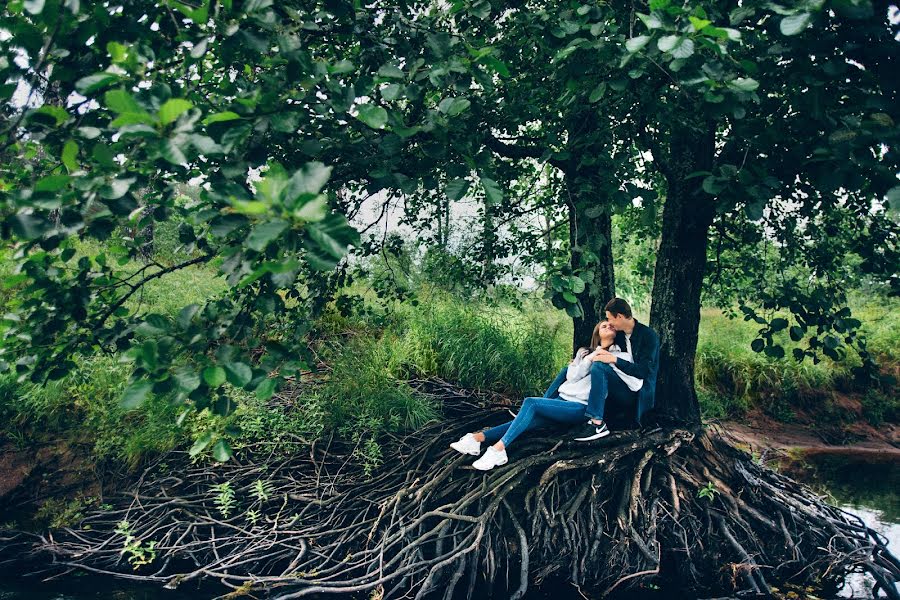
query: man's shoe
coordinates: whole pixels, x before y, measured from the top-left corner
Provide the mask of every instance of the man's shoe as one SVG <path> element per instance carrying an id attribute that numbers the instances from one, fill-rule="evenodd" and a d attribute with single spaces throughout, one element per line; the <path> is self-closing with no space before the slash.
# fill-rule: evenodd
<path id="1" fill-rule="evenodd" d="M 478 470 L 487 471 L 493 468 L 508 463 L 508 458 L 505 450 L 496 450 L 493 446 L 489 446 L 484 455 L 472 464 L 473 467 Z"/>
<path id="2" fill-rule="evenodd" d="M 475 439 L 472 433 L 467 433 L 457 441 L 450 444 L 451 448 L 463 454 L 473 455 L 478 456 L 481 452 L 481 443 L 476 440 Z"/>
<path id="3" fill-rule="evenodd" d="M 609 435 L 610 432 L 605 422 L 601 422 L 599 425 L 592 422 L 593 421 L 589 421 L 580 427 L 574 440 L 577 441 L 592 441 Z"/>

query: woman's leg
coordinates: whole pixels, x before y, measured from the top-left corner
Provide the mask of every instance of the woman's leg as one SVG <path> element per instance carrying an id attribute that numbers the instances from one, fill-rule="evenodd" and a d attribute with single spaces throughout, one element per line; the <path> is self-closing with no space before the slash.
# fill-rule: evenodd
<path id="1" fill-rule="evenodd" d="M 579 423 L 584 420 L 585 405 L 579 403 L 556 399 L 528 397 L 523 403 L 522 407 L 514 420 L 508 426 L 500 441 L 504 448 L 526 431 L 549 423 L 570 424 Z"/>
<path id="2" fill-rule="evenodd" d="M 482 431 L 478 433 L 473 434 L 476 440 L 483 443 L 493 444 L 500 440 L 512 424 L 514 421 L 509 421 L 502 424 Z"/>

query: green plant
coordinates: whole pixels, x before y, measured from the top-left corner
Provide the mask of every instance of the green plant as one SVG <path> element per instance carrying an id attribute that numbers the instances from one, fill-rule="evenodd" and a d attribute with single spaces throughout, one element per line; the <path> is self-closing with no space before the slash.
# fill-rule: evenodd
<path id="1" fill-rule="evenodd" d="M 710 502 L 714 502 L 716 495 L 720 493 L 720 492 L 715 486 L 712 482 L 708 482 L 708 484 L 698 490 L 697 497 L 700 498 L 707 498 Z"/>
<path id="2" fill-rule="evenodd" d="M 256 480 L 253 485 L 253 492 L 258 502 L 263 502 L 269 500 L 270 496 L 272 493 L 273 487 L 271 481 Z"/>
<path id="3" fill-rule="evenodd" d="M 151 541 L 145 545 L 137 538 L 132 534 L 131 525 L 128 521 L 122 520 L 116 527 L 115 532 L 125 537 L 121 554 L 128 554 L 128 559 L 135 570 L 142 566 L 152 563 L 156 557 L 156 541 Z"/>
<path id="4" fill-rule="evenodd" d="M 212 492 L 216 494 L 214 501 L 216 507 L 224 518 L 228 518 L 236 505 L 235 492 L 230 483 L 228 481 L 212 486 Z"/>
<path id="5" fill-rule="evenodd" d="M 884 392 L 880 390 L 870 390 L 861 398 L 862 413 L 863 417 L 873 425 L 877 427 L 882 425 L 886 422 L 896 423 L 900 417 L 900 399 L 897 395 Z"/>
<path id="6" fill-rule="evenodd" d="M 84 514 L 84 509 L 88 507 L 93 500 L 90 498 L 78 498 L 67 500 L 60 498 L 50 498 L 42 503 L 40 507 L 36 512 L 33 519 L 38 523 L 42 523 L 52 528 L 72 527 L 82 520 Z"/>

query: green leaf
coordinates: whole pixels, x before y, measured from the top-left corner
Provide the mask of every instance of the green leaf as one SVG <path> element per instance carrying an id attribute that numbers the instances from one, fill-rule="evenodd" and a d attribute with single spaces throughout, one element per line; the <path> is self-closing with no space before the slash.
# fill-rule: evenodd
<path id="1" fill-rule="evenodd" d="M 607 82 L 601 82 L 598 86 L 594 88 L 589 97 L 589 102 L 594 103 L 601 99 L 605 93 L 607 89 Z"/>
<path id="2" fill-rule="evenodd" d="M 447 197 L 452 201 L 458 201 L 463 197 L 464 197 L 469 187 L 469 182 L 463 178 L 457 178 L 447 184 L 446 189 Z"/>
<path id="3" fill-rule="evenodd" d="M 317 222 L 322 220 L 328 215 L 328 203 L 326 195 L 320 194 L 311 199 L 300 204 L 293 212 L 295 218 L 308 222 Z"/>
<path id="4" fill-rule="evenodd" d="M 274 394 L 277 384 L 277 380 L 273 378 L 267 378 L 260 383 L 255 392 L 258 399 L 264 401 L 270 399 Z"/>
<path id="5" fill-rule="evenodd" d="M 222 367 L 216 366 L 205 367 L 202 373 L 202 377 L 209 387 L 213 389 L 217 388 L 223 384 L 226 380 L 226 372 Z"/>
<path id="6" fill-rule="evenodd" d="M 34 187 L 34 192 L 55 192 L 61 190 L 66 187 L 71 179 L 69 175 L 49 175 L 37 181 Z"/>
<path id="7" fill-rule="evenodd" d="M 671 55 L 677 59 L 684 59 L 688 58 L 694 54 L 694 42 L 688 38 L 683 38 L 680 43 L 671 50 Z"/>
<path id="8" fill-rule="evenodd" d="M 382 97 L 387 101 L 393 101 L 397 99 L 400 95 L 402 88 L 399 84 L 393 83 L 384 86 L 380 91 Z"/>
<path id="9" fill-rule="evenodd" d="M 152 382 L 144 380 L 140 380 L 130 384 L 125 390 L 120 400 L 120 406 L 126 410 L 132 410 L 142 405 L 151 391 L 153 386 Z"/>
<path id="10" fill-rule="evenodd" d="M 79 79 L 75 84 L 75 89 L 81 94 L 87 96 L 95 92 L 118 82 L 120 78 L 116 74 L 102 72 Z"/>
<path id="11" fill-rule="evenodd" d="M 779 25 L 781 33 L 787 36 L 791 36 L 796 35 L 804 31 L 808 26 L 811 20 L 811 14 L 807 12 L 803 12 L 795 15 L 786 16 L 781 20 Z"/>
<path id="12" fill-rule="evenodd" d="M 784 358 L 785 354 L 784 348 L 779 345 L 773 345 L 765 348 L 765 354 L 770 357 L 776 359 L 780 359 Z"/>
<path id="13" fill-rule="evenodd" d="M 503 199 L 503 194 L 498 184 L 493 179 L 482 176 L 480 180 L 485 191 L 485 198 L 488 203 L 494 205 L 501 203 Z"/>
<path id="14" fill-rule="evenodd" d="M 165 125 L 172 123 L 183 113 L 193 107 L 193 104 L 187 100 L 179 98 L 175 98 L 167 101 L 159 108 L 159 119 L 162 124 Z"/>
<path id="15" fill-rule="evenodd" d="M 194 317 L 199 312 L 200 306 L 197 304 L 191 304 L 186 306 L 185 306 L 180 310 L 176 321 L 179 327 L 183 329 L 189 328 Z"/>
<path id="16" fill-rule="evenodd" d="M 308 224 L 305 229 L 305 235 L 309 238 L 306 244 L 306 260 L 315 270 L 331 270 L 346 253 L 349 245 L 358 244 L 360 239 L 359 232 L 349 226 L 345 217 L 336 213 L 330 213 L 322 222 Z"/>
<path id="17" fill-rule="evenodd" d="M 699 32 L 709 25 L 711 24 L 711 20 L 701 19 L 694 16 L 689 16 L 689 19 L 695 31 Z"/>
<path id="18" fill-rule="evenodd" d="M 193 21 L 196 25 L 205 25 L 208 18 L 209 0 L 203 0 L 200 7 L 196 7 L 186 3 L 183 3 L 177 0 L 168 0 L 168 4 L 180 12 Z"/>
<path id="19" fill-rule="evenodd" d="M 68 172 L 71 173 L 79 169 L 79 165 L 77 161 L 77 157 L 79 149 L 78 145 L 75 141 L 70 139 L 64 145 L 61 157 L 61 159 Z"/>
<path id="20" fill-rule="evenodd" d="M 248 247 L 258 252 L 262 252 L 266 246 L 278 237 L 287 229 L 289 225 L 286 221 L 279 219 L 263 222 L 255 226 L 248 237 L 246 243 Z"/>
<path id="21" fill-rule="evenodd" d="M 790 327 L 789 334 L 791 340 L 795 342 L 799 342 L 803 338 L 804 334 L 804 330 L 800 327 L 795 325 L 795 326 Z"/>
<path id="22" fill-rule="evenodd" d="M 281 193 L 282 201 L 285 207 L 293 209 L 304 203 L 313 201 L 323 188 L 330 178 L 332 168 L 317 161 L 307 163 L 295 172 L 287 182 Z"/>
<path id="23" fill-rule="evenodd" d="M 202 434 L 195 442 L 192 446 L 189 451 L 189 456 L 192 457 L 196 456 L 201 452 L 212 442 L 213 436 L 212 432 L 208 431 Z"/>
<path id="24" fill-rule="evenodd" d="M 182 165 L 186 163 L 187 159 L 183 149 L 182 144 L 186 145 L 186 139 L 182 140 L 178 135 L 176 138 L 162 140 L 159 147 L 160 153 L 165 160 L 176 165 Z"/>
<path id="25" fill-rule="evenodd" d="M 233 120 L 241 119 L 241 116 L 234 112 L 230 111 L 224 111 L 207 116 L 202 122 L 205 125 L 209 125 L 215 123 L 221 122 L 225 122 Z"/>
<path id="26" fill-rule="evenodd" d="M 640 18 L 647 28 L 652 30 L 662 28 L 664 24 L 658 15 L 654 13 L 648 14 L 637 12 L 637 16 Z"/>
<path id="27" fill-rule="evenodd" d="M 111 90 L 105 93 L 104 98 L 105 105 L 110 109 L 119 114 L 126 113 L 141 113 L 145 112 L 137 102 L 128 92 L 123 89 Z"/>
<path id="28" fill-rule="evenodd" d="M 48 223 L 42 219 L 41 220 L 30 214 L 20 213 L 9 217 L 8 222 L 13 231 L 18 238 L 29 240 L 36 239 L 41 236 L 49 227 Z"/>
<path id="29" fill-rule="evenodd" d="M 232 450 L 227 441 L 223 439 L 219 439 L 215 444 L 212 451 L 214 459 L 219 462 L 226 462 L 232 457 Z"/>
<path id="30" fill-rule="evenodd" d="M 391 64 L 384 64 L 378 71 L 378 75 L 387 78 L 402 79 L 406 78 L 402 70 L 396 66 Z"/>
<path id="31" fill-rule="evenodd" d="M 765 343 L 763 339 L 758 338 L 751 341 L 751 349 L 755 352 L 761 352 L 765 347 Z"/>
<path id="32" fill-rule="evenodd" d="M 740 91 L 749 92 L 755 91 L 759 87 L 759 83 L 754 79 L 740 77 L 733 80 L 728 83 L 729 87 Z"/>
<path id="33" fill-rule="evenodd" d="M 439 103 L 438 107 L 439 111 L 451 117 L 456 116 L 468 109 L 471 103 L 468 99 L 459 97 L 453 97 L 451 98 L 446 98 Z"/>
<path id="34" fill-rule="evenodd" d="M 783 318 L 775 318 L 770 323 L 770 327 L 773 331 L 778 332 L 776 331 L 781 331 L 787 328 L 789 324 L 787 320 Z"/>
<path id="35" fill-rule="evenodd" d="M 248 365 L 238 362 L 228 362 L 223 365 L 225 370 L 227 381 L 237 387 L 243 387 L 252 380 L 252 370 Z"/>
<path id="36" fill-rule="evenodd" d="M 645 47 L 652 37 L 648 35 L 641 35 L 630 39 L 626 41 L 626 48 L 629 52 L 634 53 Z M 591 100 L 592 103 L 595 100 Z M 675 37 L 673 36 L 667 36 L 670 37 Z"/>
<path id="37" fill-rule="evenodd" d="M 373 104 L 363 104 L 358 106 L 358 111 L 355 117 L 373 129 L 382 129 L 388 121 L 388 112 L 383 108 Z"/>
<path id="38" fill-rule="evenodd" d="M 174 378 L 180 390 L 185 393 L 188 394 L 196 389 L 200 386 L 201 380 L 199 373 L 192 367 L 188 365 L 185 365 L 178 368 L 174 374 Z"/>

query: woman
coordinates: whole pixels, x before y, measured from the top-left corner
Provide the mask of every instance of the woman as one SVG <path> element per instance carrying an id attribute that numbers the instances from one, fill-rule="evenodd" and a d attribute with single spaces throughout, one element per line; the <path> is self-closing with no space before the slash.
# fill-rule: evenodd
<path id="1" fill-rule="evenodd" d="M 632 360 L 631 356 L 613 344 L 617 332 L 604 320 L 596 326 L 592 338 L 592 349 L 580 348 L 565 372 L 565 382 L 560 385 L 557 391 L 559 398 L 537 397 L 526 398 L 514 420 L 478 433 L 468 433 L 449 446 L 462 454 L 479 455 L 482 441 L 491 444 L 483 456 L 473 463 L 473 467 L 480 470 L 488 470 L 508 462 L 506 447 L 525 431 L 540 427 L 556 425 L 573 425 L 583 423 L 585 419 L 585 411 L 590 390 L 590 373 L 591 365 L 601 349 L 606 350 L 626 360 Z"/>

